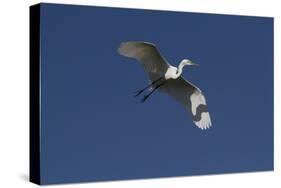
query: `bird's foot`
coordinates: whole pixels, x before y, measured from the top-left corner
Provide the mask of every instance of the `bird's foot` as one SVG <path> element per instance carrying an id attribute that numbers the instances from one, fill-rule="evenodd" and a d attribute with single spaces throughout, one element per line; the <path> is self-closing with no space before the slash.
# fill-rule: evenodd
<path id="1" fill-rule="evenodd" d="M 141 103 L 145 102 L 149 96 L 150 95 L 144 95 L 142 99 L 141 98 Z"/>
<path id="2" fill-rule="evenodd" d="M 137 90 L 139 91 L 134 92 L 134 97 L 138 97 L 144 90 L 143 89 L 141 90 Z"/>

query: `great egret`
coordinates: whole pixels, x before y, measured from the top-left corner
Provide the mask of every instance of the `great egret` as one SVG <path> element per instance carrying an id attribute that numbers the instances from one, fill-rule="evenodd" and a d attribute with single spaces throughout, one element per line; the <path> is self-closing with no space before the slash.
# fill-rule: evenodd
<path id="1" fill-rule="evenodd" d="M 198 65 L 187 59 L 183 59 L 179 64 L 178 68 L 171 65 L 163 58 L 157 49 L 154 44 L 146 42 L 131 41 L 129 42 L 123 42 L 118 49 L 118 52 L 125 57 L 134 58 L 140 62 L 144 69 L 148 74 L 149 78 L 151 82 L 148 86 L 136 92 L 136 96 L 138 96 L 146 90 L 148 89 L 149 93 L 142 98 L 142 103 L 156 90 L 167 93 L 177 101 L 186 107 L 187 107 L 191 114 L 193 121 L 197 127 L 203 130 L 208 128 L 212 125 L 210 115 L 207 108 L 206 100 L 200 89 L 195 86 L 186 80 L 181 76 L 183 67 L 187 65 L 191 66 Z"/>

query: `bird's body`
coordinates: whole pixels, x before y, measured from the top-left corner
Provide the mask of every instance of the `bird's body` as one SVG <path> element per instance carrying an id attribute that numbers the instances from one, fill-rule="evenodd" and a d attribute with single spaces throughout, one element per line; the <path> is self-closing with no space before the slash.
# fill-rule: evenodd
<path id="1" fill-rule="evenodd" d="M 170 66 L 167 70 L 165 74 L 166 75 L 164 75 L 166 80 L 171 79 L 177 79 L 180 75 L 181 74 L 177 74 L 178 70 L 179 69 L 173 66 Z"/>
<path id="2" fill-rule="evenodd" d="M 168 66 L 170 67 L 168 67 L 164 76 L 166 80 L 171 79 L 176 79 L 180 77 L 182 73 L 183 67 L 186 65 L 198 65 L 196 64 L 195 64 L 186 59 L 183 59 L 180 63 L 178 67 L 178 68 L 171 65 Z"/>
<path id="3" fill-rule="evenodd" d="M 167 93 L 177 101 L 183 105 L 188 108 L 191 113 L 193 121 L 196 125 L 198 127 L 202 129 L 208 129 L 211 125 L 211 120 L 210 115 L 207 108 L 206 100 L 200 89 L 184 79 L 181 75 L 182 75 L 183 67 L 187 65 L 197 65 L 190 61 L 191 60 L 184 59 L 180 62 L 178 67 L 173 66 L 168 63 L 160 54 L 156 47 L 152 43 L 142 42 L 122 42 L 118 50 L 119 53 L 124 56 L 137 59 L 142 65 L 144 69 L 148 74 L 151 84 L 141 90 L 137 91 L 136 96 L 138 96 L 146 90 L 152 87 L 152 89 L 148 94 L 143 97 L 142 102 L 144 102 L 153 92 L 157 90 Z"/>

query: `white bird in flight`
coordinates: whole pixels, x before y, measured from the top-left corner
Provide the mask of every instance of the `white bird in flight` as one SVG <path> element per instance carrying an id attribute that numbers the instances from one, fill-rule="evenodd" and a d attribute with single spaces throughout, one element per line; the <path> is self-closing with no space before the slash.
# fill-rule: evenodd
<path id="1" fill-rule="evenodd" d="M 200 89 L 184 79 L 181 75 L 184 66 L 191 66 L 198 65 L 187 59 L 183 59 L 178 66 L 178 68 L 171 65 L 163 58 L 157 49 L 154 44 L 146 42 L 134 41 L 128 42 L 123 42 L 118 49 L 118 52 L 123 56 L 136 59 L 140 62 L 144 69 L 148 74 L 151 84 L 141 90 L 137 91 L 135 96 L 138 96 L 146 90 L 148 89 L 149 93 L 142 98 L 142 103 L 156 90 L 167 93 L 168 94 L 177 101 L 186 107 L 191 113 L 192 119 L 196 126 L 201 129 L 204 130 L 212 126 L 210 115 L 207 109 L 206 99 Z"/>

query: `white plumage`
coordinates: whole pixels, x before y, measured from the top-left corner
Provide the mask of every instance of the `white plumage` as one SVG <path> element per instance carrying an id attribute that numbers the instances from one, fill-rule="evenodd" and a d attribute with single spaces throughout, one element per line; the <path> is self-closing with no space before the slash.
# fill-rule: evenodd
<path id="1" fill-rule="evenodd" d="M 197 107 L 198 109 L 199 105 L 207 105 L 206 102 L 206 100 L 204 96 L 200 90 L 198 88 L 190 97 L 191 105 L 191 109 L 193 116 L 196 116 L 197 112 Z M 200 121 L 196 122 L 195 120 L 194 122 L 198 128 L 205 129 L 209 128 L 211 125 L 211 121 L 210 117 L 209 112 L 202 112 Z"/>
<path id="2" fill-rule="evenodd" d="M 207 109 L 206 99 L 200 89 L 184 79 L 181 75 L 182 73 L 183 67 L 187 65 L 191 66 L 198 65 L 187 59 L 183 59 L 177 68 L 169 64 L 161 55 L 157 49 L 152 43 L 144 42 L 137 42 L 133 41 L 131 42 L 123 42 L 118 49 L 119 53 L 124 56 L 137 59 L 140 62 L 144 69 L 148 74 L 151 84 L 141 90 L 137 92 L 136 96 L 138 96 L 146 90 L 152 88 L 148 95 L 145 95 L 142 100 L 143 103 L 155 90 L 167 93 L 168 94 L 177 101 L 183 105 L 189 110 L 194 123 L 199 128 L 203 130 L 207 129 L 212 126 L 210 115 Z"/>

